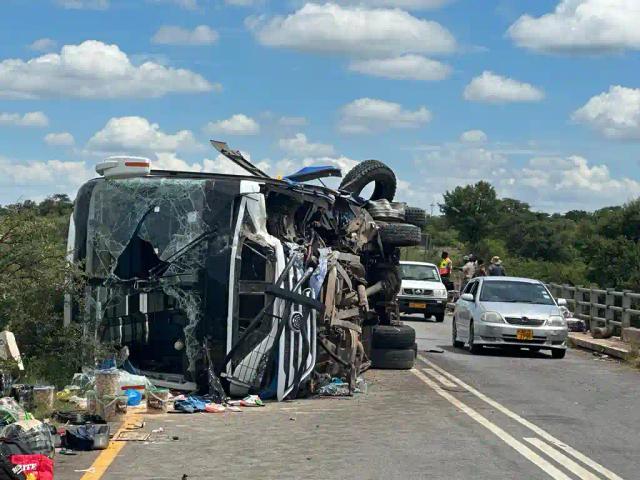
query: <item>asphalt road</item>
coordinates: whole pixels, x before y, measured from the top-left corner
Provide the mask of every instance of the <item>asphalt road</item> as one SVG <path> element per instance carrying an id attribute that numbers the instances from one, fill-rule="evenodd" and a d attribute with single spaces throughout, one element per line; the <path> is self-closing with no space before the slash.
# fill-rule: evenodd
<path id="1" fill-rule="evenodd" d="M 326 398 L 277 403 L 239 413 L 211 414 L 166 414 L 147 417 L 145 431 L 163 428 L 163 434 L 154 434 L 148 442 L 129 443 L 116 453 L 98 458 L 96 465 L 107 466 L 104 475 L 73 472 L 90 467 L 93 456 L 61 458 L 56 479 L 181 479 L 184 474 L 190 479 L 415 479 L 478 479 L 635 480 L 640 478 L 640 407 L 640 372 L 614 361 L 600 360 L 585 352 L 571 350 L 565 359 L 555 360 L 545 353 L 508 355 L 493 350 L 477 357 L 450 347 L 450 317 L 443 324 L 409 321 L 417 332 L 420 359 L 412 371 L 367 371 L 368 393 L 351 398 Z"/>
<path id="2" fill-rule="evenodd" d="M 539 433 L 524 426 L 492 405 L 465 390 L 458 397 L 530 448 L 531 443 L 523 438 L 541 438 L 550 446 L 549 438 L 543 438 L 545 433 L 561 441 L 613 473 L 598 472 L 555 445 L 555 450 L 588 471 L 577 474 L 562 469 L 571 478 L 613 478 L 640 479 L 640 372 L 621 362 L 597 357 L 586 351 L 570 349 L 564 359 L 554 360 L 547 352 L 534 353 L 523 350 L 518 353 L 505 353 L 496 349 L 487 349 L 480 355 L 471 355 L 466 350 L 454 349 L 451 345 L 451 318 L 447 317 L 443 324 L 420 321 L 406 322 L 416 329 L 419 350 L 444 349 L 444 353 L 423 353 L 428 362 L 440 368 L 544 431 Z M 530 478 L 513 473 L 513 478 Z M 535 478 L 550 478 L 540 473 Z M 540 454 L 540 448 L 534 446 L 533 450 Z M 568 462 L 559 457 L 562 464 Z"/>

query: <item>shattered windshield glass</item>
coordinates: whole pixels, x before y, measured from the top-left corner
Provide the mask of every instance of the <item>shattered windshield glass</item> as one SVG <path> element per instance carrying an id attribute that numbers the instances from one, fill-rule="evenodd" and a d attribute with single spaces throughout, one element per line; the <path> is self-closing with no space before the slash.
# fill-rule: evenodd
<path id="1" fill-rule="evenodd" d="M 204 268 L 209 242 L 216 232 L 215 216 L 207 201 L 207 192 L 213 188 L 213 182 L 208 180 L 157 178 L 133 178 L 100 182 L 94 189 L 89 210 L 87 238 L 87 273 L 95 280 L 101 280 L 104 285 L 91 289 L 87 299 L 90 316 L 99 323 L 106 316 L 113 317 L 128 314 L 130 289 L 135 285 L 136 291 L 147 292 L 159 290 L 174 300 L 176 306 L 188 319 L 184 328 L 184 342 L 191 371 L 199 351 L 199 345 L 195 332 L 203 314 L 202 290 L 194 287 L 198 281 L 198 271 Z M 226 246 L 228 239 L 220 238 L 216 240 Z"/>

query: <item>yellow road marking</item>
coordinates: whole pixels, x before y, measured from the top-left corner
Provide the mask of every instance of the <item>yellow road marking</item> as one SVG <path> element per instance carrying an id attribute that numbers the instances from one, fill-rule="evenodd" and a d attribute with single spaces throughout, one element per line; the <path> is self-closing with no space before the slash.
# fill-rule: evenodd
<path id="1" fill-rule="evenodd" d="M 104 475 L 106 471 L 127 443 L 123 441 L 113 441 L 112 439 L 106 449 L 102 451 L 90 467 L 93 470 L 84 474 L 81 478 L 81 480 L 99 480 Z M 123 423 L 114 436 L 114 438 L 129 425 L 133 423 L 138 423 L 142 421 L 142 416 L 138 414 L 131 414 L 125 416 Z"/>

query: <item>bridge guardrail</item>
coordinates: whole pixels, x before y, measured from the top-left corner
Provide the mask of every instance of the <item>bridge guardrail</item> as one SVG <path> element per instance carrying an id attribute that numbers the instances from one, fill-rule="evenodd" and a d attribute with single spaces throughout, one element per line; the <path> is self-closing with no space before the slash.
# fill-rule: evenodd
<path id="1" fill-rule="evenodd" d="M 565 298 L 573 311 L 575 317 L 584 320 L 590 330 L 594 327 L 609 327 L 619 332 L 623 328 L 634 326 L 640 326 L 640 293 L 633 292 L 628 290 L 618 291 L 607 289 L 573 286 L 551 283 L 547 286 L 555 298 Z"/>

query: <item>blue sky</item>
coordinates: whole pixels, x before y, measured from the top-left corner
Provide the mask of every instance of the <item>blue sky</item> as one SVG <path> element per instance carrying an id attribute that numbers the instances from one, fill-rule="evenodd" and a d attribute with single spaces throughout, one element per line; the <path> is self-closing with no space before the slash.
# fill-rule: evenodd
<path id="1" fill-rule="evenodd" d="M 0 28 L 0 204 L 62 192 L 73 195 L 81 183 L 92 176 L 94 163 L 106 156 L 123 152 L 148 156 L 162 168 L 232 171 L 206 143 L 209 138 L 223 139 L 274 175 L 290 173 L 303 165 L 334 164 L 347 169 L 360 160 L 376 158 L 391 164 L 401 181 L 401 199 L 424 207 L 439 201 L 446 190 L 485 178 L 503 195 L 519 198 L 546 212 L 596 208 L 623 202 L 640 195 L 638 144 L 640 140 L 640 31 L 640 4 L 635 0 L 340 0 L 335 4 L 253 0 L 2 0 Z"/>

